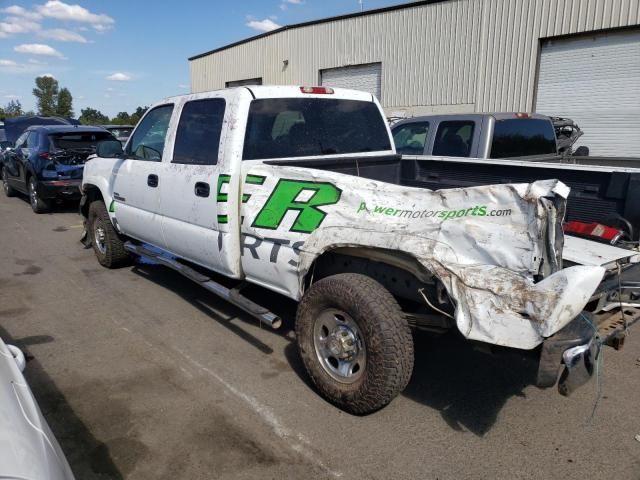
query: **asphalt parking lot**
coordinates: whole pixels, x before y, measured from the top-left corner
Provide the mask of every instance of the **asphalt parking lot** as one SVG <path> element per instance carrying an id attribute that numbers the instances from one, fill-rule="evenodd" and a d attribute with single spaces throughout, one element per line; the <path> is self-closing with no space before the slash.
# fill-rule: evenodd
<path id="1" fill-rule="evenodd" d="M 68 458 L 77 479 L 344 478 L 370 479 L 551 478 L 578 479 L 593 478 L 640 479 L 640 407 L 640 330 L 633 332 L 622 352 L 606 350 L 601 378 L 601 397 L 592 416 L 598 395 L 596 381 L 567 398 L 531 386 L 536 371 L 526 357 L 507 351 L 492 356 L 471 347 L 453 335 L 436 338 L 418 335 L 415 374 L 407 390 L 388 407 L 368 417 L 355 417 L 337 410 L 313 392 L 299 359 L 290 326 L 296 305 L 274 294 L 257 290 L 252 294 L 288 319 L 281 331 L 273 332 L 168 269 L 144 264 L 111 272 L 99 266 L 92 251 L 80 245 L 81 221 L 73 205 L 58 207 L 53 214 L 35 216 L 24 199 L 0 197 L 0 337 L 25 349 L 31 358 L 25 372 L 44 414 Z"/>

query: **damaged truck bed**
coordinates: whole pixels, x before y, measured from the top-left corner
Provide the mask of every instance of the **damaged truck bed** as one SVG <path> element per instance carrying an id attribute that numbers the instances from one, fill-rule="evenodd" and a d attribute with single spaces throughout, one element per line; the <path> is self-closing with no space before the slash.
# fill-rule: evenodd
<path id="1" fill-rule="evenodd" d="M 123 150 L 117 142 L 103 142 L 84 169 L 81 210 L 86 219 L 87 236 L 101 265 L 111 268 L 127 264 L 131 255 L 150 256 L 275 328 L 281 319 L 242 295 L 243 284 L 253 283 L 299 301 L 295 328 L 300 354 L 311 379 L 324 397 L 347 411 L 363 414 L 382 408 L 404 389 L 412 374 L 414 350 L 410 327 L 439 331 L 454 328 L 470 340 L 540 352 L 539 386 L 555 385 L 562 370 L 559 388 L 565 394 L 589 379 L 601 344 L 594 315 L 602 313 L 619 288 L 607 282 L 635 269 L 633 254 L 625 250 L 594 253 L 590 260 L 563 265 L 564 238 L 562 224 L 569 188 L 557 180 L 434 190 L 407 186 L 400 173 L 402 166 L 377 99 L 366 93 L 322 87 L 243 87 L 165 99 L 146 113 Z M 214 281 L 207 270 L 238 280 L 237 288 L 229 289 Z M 584 309 L 603 298 L 599 312 Z M 625 326 L 613 329 L 618 336 Z"/>

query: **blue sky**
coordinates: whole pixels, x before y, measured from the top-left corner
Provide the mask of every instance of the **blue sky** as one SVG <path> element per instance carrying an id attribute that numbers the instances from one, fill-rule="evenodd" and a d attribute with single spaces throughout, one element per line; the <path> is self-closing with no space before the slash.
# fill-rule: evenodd
<path id="1" fill-rule="evenodd" d="M 143 0 L 84 1 L 80 0 L 0 1 L 0 106 L 17 97 L 26 110 L 35 108 L 32 92 L 36 75 L 52 74 L 61 85 L 69 88 L 74 98 L 74 108 L 78 116 L 81 108 L 91 106 L 112 117 L 119 111 L 132 111 L 137 105 L 148 105 L 166 96 L 189 92 L 190 77 L 187 58 L 278 26 L 358 11 L 360 7 L 358 0 L 246 0 L 227 1 L 185 0 L 179 2 L 164 2 Z M 407 2 L 409 0 L 364 0 L 364 8 L 369 9 Z"/>

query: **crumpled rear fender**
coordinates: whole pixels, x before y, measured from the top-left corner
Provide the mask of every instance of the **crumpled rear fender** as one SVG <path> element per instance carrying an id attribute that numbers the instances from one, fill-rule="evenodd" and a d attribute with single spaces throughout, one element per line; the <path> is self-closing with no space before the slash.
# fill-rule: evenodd
<path id="1" fill-rule="evenodd" d="M 344 247 L 378 248 L 388 250 L 399 250 L 409 255 L 441 281 L 456 306 L 455 319 L 458 329 L 468 339 L 521 349 L 532 349 L 562 328 L 581 312 L 603 277 L 605 270 L 600 267 L 575 266 L 561 270 L 536 283 L 528 276 L 497 265 L 468 265 L 449 262 L 445 264 L 435 258 L 434 249 L 439 245 L 436 240 L 399 232 L 382 232 L 366 228 L 348 227 L 328 227 L 316 231 L 310 236 L 301 252 L 298 267 L 299 278 L 303 279 L 315 260 L 324 252 Z"/>

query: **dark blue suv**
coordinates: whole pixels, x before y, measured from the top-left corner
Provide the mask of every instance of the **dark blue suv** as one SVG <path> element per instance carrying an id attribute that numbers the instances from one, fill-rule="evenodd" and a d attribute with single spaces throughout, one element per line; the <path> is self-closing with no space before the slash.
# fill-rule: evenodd
<path id="1" fill-rule="evenodd" d="M 4 193 L 8 196 L 14 196 L 18 191 L 27 194 L 34 212 L 41 213 L 49 211 L 54 200 L 61 199 L 79 199 L 80 195 L 79 186 L 81 182 L 84 164 L 88 156 L 94 153 L 98 142 L 104 140 L 115 140 L 112 134 L 102 128 L 85 126 L 53 125 L 51 126 L 32 126 L 25 130 L 16 141 L 14 147 L 4 152 L 2 160 L 2 176 Z"/>

